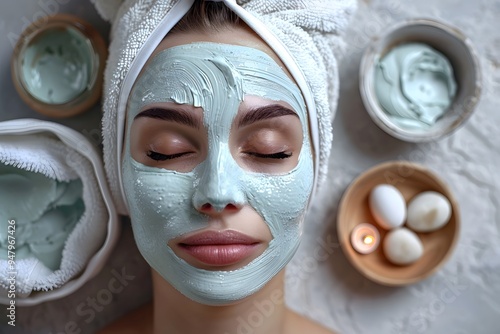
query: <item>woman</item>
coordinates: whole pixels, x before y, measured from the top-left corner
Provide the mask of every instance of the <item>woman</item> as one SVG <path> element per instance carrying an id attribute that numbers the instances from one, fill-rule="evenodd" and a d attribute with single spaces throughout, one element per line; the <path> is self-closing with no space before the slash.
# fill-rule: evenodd
<path id="1" fill-rule="evenodd" d="M 114 192 L 121 211 L 130 215 L 136 241 L 141 253 L 152 268 L 154 292 L 153 304 L 114 324 L 102 332 L 195 333 L 332 333 L 326 329 L 291 311 L 284 305 L 284 268 L 298 247 L 303 218 L 319 177 L 325 174 L 330 138 L 325 74 L 320 79 L 302 74 L 305 68 L 297 65 L 297 53 L 290 52 L 292 43 L 267 32 L 260 22 L 233 1 L 197 1 L 191 6 L 191 1 L 178 1 L 167 9 L 171 15 L 157 22 L 147 37 L 125 38 L 127 48 L 137 40 L 144 41 L 125 70 L 125 76 L 108 77 L 108 95 L 105 104 L 104 134 L 109 139 L 105 154 L 110 181 L 119 183 Z M 134 22 L 134 6 L 147 5 L 140 1 L 121 11 L 125 21 Z M 115 167 L 106 152 L 113 152 L 121 163 Z M 316 61 L 305 52 L 300 60 L 312 64 Z"/>

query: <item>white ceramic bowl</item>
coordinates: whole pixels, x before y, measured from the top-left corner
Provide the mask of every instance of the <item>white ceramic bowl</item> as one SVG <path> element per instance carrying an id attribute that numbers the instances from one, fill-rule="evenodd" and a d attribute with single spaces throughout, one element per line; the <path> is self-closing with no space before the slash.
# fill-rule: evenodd
<path id="1" fill-rule="evenodd" d="M 469 39 L 458 29 L 438 21 L 427 19 L 411 19 L 398 24 L 376 39 L 370 44 L 363 55 L 360 67 L 360 93 L 366 109 L 372 119 L 379 127 L 392 136 L 405 141 L 414 142 L 422 142 L 435 140 L 452 133 L 464 123 L 473 112 L 481 94 L 481 76 L 479 63 L 475 52 Z M 426 130 L 404 128 L 392 122 L 380 105 L 375 90 L 375 71 L 378 61 L 394 47 L 398 45 L 413 42 L 418 42 L 426 44 L 437 50 L 447 57 L 453 68 L 457 85 L 457 93 L 448 111 L 432 126 Z"/>

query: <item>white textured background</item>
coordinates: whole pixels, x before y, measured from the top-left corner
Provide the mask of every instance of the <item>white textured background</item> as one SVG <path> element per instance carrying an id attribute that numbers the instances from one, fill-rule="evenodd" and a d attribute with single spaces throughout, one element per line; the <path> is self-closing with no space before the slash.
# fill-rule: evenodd
<path id="1" fill-rule="evenodd" d="M 346 37 L 348 48 L 340 66 L 341 82 L 339 108 L 334 126 L 334 146 L 330 164 L 331 170 L 327 185 L 308 216 L 302 245 L 287 271 L 287 302 L 293 308 L 344 334 L 398 334 L 403 333 L 500 334 L 500 46 L 500 0 L 421 0 L 417 1 L 375 0 L 360 0 L 360 6 Z M 461 205 L 462 225 L 460 239 L 455 252 L 443 269 L 423 282 L 404 288 L 382 287 L 364 278 L 351 266 L 338 246 L 335 225 L 337 206 L 343 191 L 358 174 L 378 163 L 396 159 L 421 163 L 433 170 L 449 184 Z M 475 113 L 464 127 L 450 137 L 428 144 L 409 144 L 394 139 L 378 129 L 365 112 L 358 90 L 358 67 L 363 50 L 373 37 L 381 33 L 390 25 L 405 19 L 423 17 L 439 19 L 458 27 L 470 37 L 478 53 L 483 75 L 483 94 Z M 34 307 L 18 308 L 16 329 L 5 325 L 4 310 L 0 311 L 0 333 L 79 333 L 93 333 L 100 327 L 148 300 L 151 295 L 148 269 L 135 247 L 128 223 L 124 220 L 124 229 L 120 243 L 100 275 L 74 294 L 66 298 Z M 90 4 L 80 0 L 17 0 L 0 2 L 0 120 L 24 117 L 43 118 L 30 110 L 20 101 L 11 84 L 9 64 L 12 47 L 8 37 L 20 33 L 24 23 L 52 8 L 59 12 L 72 12 L 93 23 L 105 36 L 109 28 L 99 18 Z M 92 314 L 80 312 L 90 310 L 86 305 L 105 288 L 117 270 L 133 277 L 120 293 L 113 295 L 113 301 Z M 81 131 L 96 145 L 100 144 L 99 107 L 88 113 L 60 122 Z M 315 254 L 325 247 L 330 251 L 329 256 L 320 258 Z M 50 3 L 58 5 L 47 8 L 44 4 Z"/>

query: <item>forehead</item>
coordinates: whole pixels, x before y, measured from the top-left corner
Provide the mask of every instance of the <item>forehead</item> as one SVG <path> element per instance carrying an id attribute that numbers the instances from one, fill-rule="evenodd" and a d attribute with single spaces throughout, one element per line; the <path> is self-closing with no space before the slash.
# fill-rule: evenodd
<path id="1" fill-rule="evenodd" d="M 234 26 L 229 26 L 225 29 L 221 30 L 214 30 L 200 31 L 196 30 L 180 32 L 170 33 L 166 36 L 158 46 L 150 57 L 151 60 L 158 53 L 166 49 L 181 45 L 202 42 L 206 42 L 226 44 L 241 46 L 245 46 L 262 51 L 272 58 L 285 72 L 293 81 L 292 77 L 281 60 L 273 50 L 249 27 L 246 24 L 242 23 Z"/>
<path id="2" fill-rule="evenodd" d="M 231 98 L 243 101 L 245 95 L 256 95 L 270 100 L 287 102 L 299 115 L 300 119 L 305 120 L 305 104 L 299 89 L 272 57 L 261 50 L 245 46 L 205 42 L 200 42 L 176 46 L 157 52 L 144 68 L 132 91 L 131 102 L 135 102 L 132 109 L 137 111 L 146 105 L 159 102 L 170 102 L 188 104 L 206 109 L 211 109 L 210 97 L 212 94 L 214 99 Z"/>

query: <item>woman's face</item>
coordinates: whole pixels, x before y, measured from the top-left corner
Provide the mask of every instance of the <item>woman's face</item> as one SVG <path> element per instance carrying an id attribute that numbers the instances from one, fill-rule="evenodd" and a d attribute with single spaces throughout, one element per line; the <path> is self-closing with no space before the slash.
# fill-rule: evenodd
<path id="1" fill-rule="evenodd" d="M 134 85 L 129 99 L 123 168 L 124 187 L 137 243 L 142 254 L 153 268 L 184 295 L 201 303 L 215 305 L 232 303 L 256 292 L 281 270 L 297 249 L 301 229 L 300 225 L 313 184 L 313 166 L 305 104 L 298 88 L 277 62 L 277 58 L 261 40 L 243 28 L 208 35 L 194 33 L 169 35 L 151 57 Z"/>

